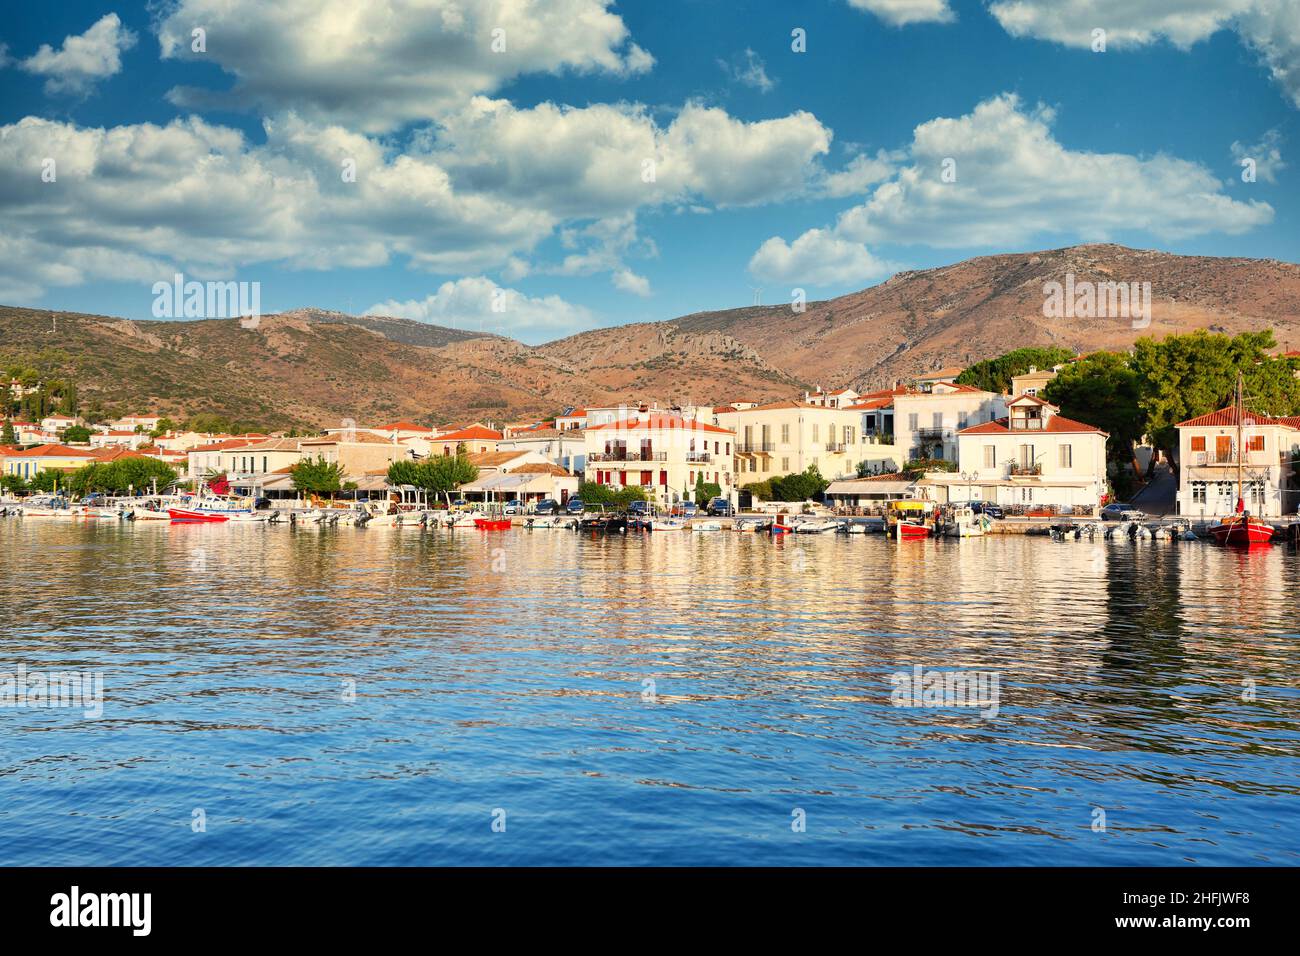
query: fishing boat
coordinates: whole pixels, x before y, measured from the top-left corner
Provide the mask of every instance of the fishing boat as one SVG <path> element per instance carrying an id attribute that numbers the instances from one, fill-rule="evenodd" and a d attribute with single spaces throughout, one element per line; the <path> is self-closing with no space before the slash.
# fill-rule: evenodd
<path id="1" fill-rule="evenodd" d="M 691 530 L 699 532 L 710 532 L 721 531 L 723 526 L 721 522 L 716 520 L 696 520 L 691 525 Z"/>
<path id="2" fill-rule="evenodd" d="M 683 530 L 686 526 L 685 520 L 680 518 L 664 517 L 655 517 L 650 520 L 649 525 L 651 531 L 678 531 Z"/>
<path id="3" fill-rule="evenodd" d="M 767 531 L 772 523 L 770 519 L 764 518 L 737 518 L 733 526 L 734 530 L 740 532 L 762 532 Z"/>
<path id="4" fill-rule="evenodd" d="M 832 532 L 838 529 L 839 523 L 833 519 L 815 518 L 799 521 L 794 527 L 795 533 L 806 534 L 814 534 Z"/>
<path id="5" fill-rule="evenodd" d="M 796 528 L 795 524 L 789 521 L 789 515 L 778 515 L 768 529 L 769 533 L 773 535 L 781 535 L 794 532 Z"/>
<path id="6" fill-rule="evenodd" d="M 511 526 L 511 520 L 507 518 L 484 518 L 475 518 L 474 525 L 478 530 L 487 531 L 501 531 L 510 530 Z"/>
<path id="7" fill-rule="evenodd" d="M 899 541 L 921 539 L 930 537 L 933 531 L 933 521 L 934 503 L 927 500 L 911 499 L 891 502 L 887 517 L 887 531 Z"/>
<path id="8" fill-rule="evenodd" d="M 1236 437 L 1236 471 L 1237 495 L 1234 515 L 1210 527 L 1209 532 L 1219 545 L 1244 546 L 1267 543 L 1273 538 L 1274 530 L 1271 525 L 1254 518 L 1245 510 L 1243 492 L 1244 445 L 1243 440 L 1244 409 L 1243 396 L 1243 375 L 1238 372 L 1235 401 Z"/>
<path id="9" fill-rule="evenodd" d="M 955 506 L 948 511 L 947 516 L 942 528 L 944 536 L 962 538 L 967 537 L 984 536 L 991 526 L 991 520 L 981 514 L 977 514 L 968 506 Z"/>

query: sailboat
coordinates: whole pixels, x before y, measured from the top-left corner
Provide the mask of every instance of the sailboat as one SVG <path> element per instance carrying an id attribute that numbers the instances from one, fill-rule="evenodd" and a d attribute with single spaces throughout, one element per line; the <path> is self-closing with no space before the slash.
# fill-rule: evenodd
<path id="1" fill-rule="evenodd" d="M 1243 421 L 1244 417 L 1242 375 L 1239 371 L 1238 375 L 1235 401 L 1237 474 L 1237 497 L 1234 517 L 1224 519 L 1209 529 L 1216 542 L 1222 545 L 1247 546 L 1254 544 L 1266 543 L 1271 540 L 1274 530 L 1271 525 L 1251 517 L 1249 512 L 1245 510 L 1243 492 Z"/>

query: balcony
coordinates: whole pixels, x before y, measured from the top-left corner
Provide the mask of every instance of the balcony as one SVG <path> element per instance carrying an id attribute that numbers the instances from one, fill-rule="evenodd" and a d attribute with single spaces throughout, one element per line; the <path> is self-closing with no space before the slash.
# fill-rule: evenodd
<path id="1" fill-rule="evenodd" d="M 711 463 L 712 457 L 709 453 L 699 452 L 688 452 L 686 456 L 686 461 L 692 463 Z"/>
<path id="2" fill-rule="evenodd" d="M 894 444 L 894 436 L 890 433 L 869 433 L 863 435 L 863 443 L 877 445 L 890 445 Z"/>
<path id="3" fill-rule="evenodd" d="M 1045 427 L 1045 420 L 1041 418 L 1028 418 L 1012 417 L 1009 423 L 1009 430 L 1014 431 L 1042 431 Z"/>
<path id="4" fill-rule="evenodd" d="M 737 454 L 749 454 L 774 451 L 774 442 L 742 442 L 737 444 L 736 448 Z"/>
<path id="5" fill-rule="evenodd" d="M 824 447 L 826 452 L 832 454 L 844 452 L 846 446 L 842 443 L 836 442 L 827 442 Z"/>
<path id="6" fill-rule="evenodd" d="M 931 441 L 940 441 L 944 440 L 946 436 L 950 435 L 950 430 L 940 427 L 930 427 L 926 428 L 918 428 L 915 433 L 917 440 L 922 442 Z"/>
<path id="7" fill-rule="evenodd" d="M 1193 453 L 1193 464 L 1197 466 L 1210 467 L 1236 467 L 1237 459 L 1235 451 L 1202 451 Z M 1267 453 L 1259 451 L 1246 453 L 1242 460 L 1243 467 L 1267 468 L 1279 462 L 1275 459 L 1271 459 Z"/>
<path id="8" fill-rule="evenodd" d="M 1042 468 L 1041 464 L 1010 464 L 1008 473 L 1012 476 L 1040 476 L 1042 472 Z"/>
<path id="9" fill-rule="evenodd" d="M 616 450 L 608 453 L 595 453 L 587 456 L 587 462 L 604 463 L 633 462 L 667 462 L 667 453 L 662 453 Z"/>

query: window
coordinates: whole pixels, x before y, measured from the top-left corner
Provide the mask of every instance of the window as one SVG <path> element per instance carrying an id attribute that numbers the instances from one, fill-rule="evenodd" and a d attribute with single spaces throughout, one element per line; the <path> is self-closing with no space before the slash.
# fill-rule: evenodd
<path id="1" fill-rule="evenodd" d="M 854 430 L 853 426 L 843 426 L 842 433 L 842 440 L 844 445 L 852 445 L 854 442 Z"/>
<path id="2" fill-rule="evenodd" d="M 1033 503 L 1033 487 L 1025 487 L 1021 489 L 1021 499 L 1022 503 Z"/>
<path id="3" fill-rule="evenodd" d="M 983 448 L 983 464 L 985 468 L 996 468 L 996 446 L 992 445 L 985 445 Z"/>
<path id="4" fill-rule="evenodd" d="M 1062 444 L 1059 448 L 1059 464 L 1061 468 L 1068 469 L 1072 467 L 1072 445 L 1068 444 Z"/>
<path id="5" fill-rule="evenodd" d="M 1034 450 L 1034 445 L 1020 445 L 1020 465 L 1025 468 L 1031 467 L 1034 463 L 1035 459 Z"/>
<path id="6" fill-rule="evenodd" d="M 789 474 L 789 458 L 784 456 L 781 460 L 781 467 L 783 474 Z"/>
<path id="7" fill-rule="evenodd" d="M 1193 452 L 1204 452 L 1206 449 L 1206 438 L 1202 436 L 1191 437 L 1191 443 L 1190 447 Z"/>
<path id="8" fill-rule="evenodd" d="M 1195 481 L 1191 483 L 1192 499 L 1193 503 L 1199 503 L 1203 504 L 1207 501 L 1206 494 L 1206 482 L 1202 481 Z M 1204 446 L 1204 438 L 1199 440 Z M 1197 440 L 1193 439 L 1194 443 Z"/>
<path id="9" fill-rule="evenodd" d="M 811 438 L 814 443 L 819 442 L 819 425 L 815 423 L 811 427 Z"/>
<path id="10" fill-rule="evenodd" d="M 1265 450 L 1264 437 L 1263 435 L 1250 436 L 1248 450 L 1254 452 L 1261 452 Z"/>
<path id="11" fill-rule="evenodd" d="M 909 413 L 908 418 L 908 427 L 910 431 L 916 431 L 918 427 L 918 413 Z"/>
<path id="12" fill-rule="evenodd" d="M 968 423 L 968 413 L 964 411 L 958 413 L 958 428 L 963 429 L 967 427 Z"/>
<path id="13" fill-rule="evenodd" d="M 934 412 L 932 415 L 932 427 L 935 429 L 942 429 L 943 425 L 943 416 L 941 412 Z"/>
<path id="14" fill-rule="evenodd" d="M 790 428 L 789 424 L 783 424 L 781 427 L 781 442 L 788 444 L 790 440 Z"/>

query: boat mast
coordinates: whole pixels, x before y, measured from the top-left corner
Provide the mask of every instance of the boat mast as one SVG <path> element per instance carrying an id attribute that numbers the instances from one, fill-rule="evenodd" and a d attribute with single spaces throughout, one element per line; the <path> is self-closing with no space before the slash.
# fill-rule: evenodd
<path id="1" fill-rule="evenodd" d="M 1243 415 L 1242 374 L 1239 369 L 1236 388 L 1236 415 L 1237 437 L 1237 484 L 1238 498 L 1236 511 L 1240 514 L 1244 512 L 1244 501 L 1242 481 L 1244 449 L 1243 448 Z"/>

